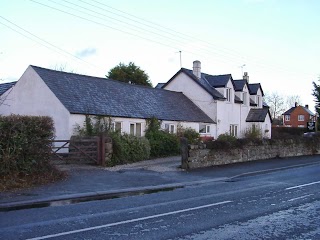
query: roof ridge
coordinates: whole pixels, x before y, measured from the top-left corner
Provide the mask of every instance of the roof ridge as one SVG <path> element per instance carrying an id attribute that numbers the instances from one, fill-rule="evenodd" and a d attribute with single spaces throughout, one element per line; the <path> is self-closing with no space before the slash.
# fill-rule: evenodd
<path id="1" fill-rule="evenodd" d="M 122 84 L 129 86 L 139 87 L 141 88 L 152 89 L 163 90 L 168 91 L 168 90 L 156 88 L 148 86 L 136 84 L 132 84 L 124 82 L 110 78 L 105 77 L 105 78 L 93 76 L 83 74 L 68 72 L 57 70 L 46 68 L 41 67 L 32 65 L 30 65 L 31 67 L 53 72 L 58 72 L 64 74 L 75 75 L 79 76 L 86 77 L 98 80 L 103 80 L 103 81 L 107 80 L 112 81 L 117 83 Z"/>

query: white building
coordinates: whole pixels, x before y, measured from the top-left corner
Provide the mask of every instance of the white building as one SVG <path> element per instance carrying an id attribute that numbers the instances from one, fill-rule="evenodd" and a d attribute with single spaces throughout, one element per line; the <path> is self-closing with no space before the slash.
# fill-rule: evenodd
<path id="1" fill-rule="evenodd" d="M 212 136 L 216 138 L 221 134 L 227 133 L 237 137 L 243 137 L 244 133 L 249 129 L 258 127 L 261 131 L 264 137 L 271 138 L 271 118 L 268 107 L 264 106 L 262 101 L 263 91 L 259 83 L 249 84 L 249 77 L 246 72 L 242 80 L 234 80 L 230 74 L 222 75 L 211 75 L 201 72 L 201 65 L 200 61 L 194 61 L 193 66 L 193 70 L 182 68 L 166 83 L 158 84 L 158 88 L 174 91 L 181 92 L 186 96 L 213 120 L 216 124 L 213 133 L 211 127 L 209 132 L 205 128 L 201 132 L 201 136 Z"/>
<path id="2" fill-rule="evenodd" d="M 247 73 L 242 80 L 234 80 L 230 74 L 222 75 L 210 75 L 201 72 L 201 65 L 200 61 L 194 61 L 193 70 L 182 68 L 166 83 L 160 84 L 155 88 L 129 84 L 109 79 L 51 70 L 30 65 L 18 81 L 9 87 L 0 84 L 0 97 L 5 101 L 0 106 L 0 114 L 5 115 L 16 114 L 38 116 L 50 116 L 54 119 L 56 139 L 67 140 L 74 134 L 74 130 L 77 125 L 83 126 L 86 115 L 108 116 L 112 119 L 114 128 L 122 132 L 139 136 L 143 136 L 146 128 L 147 120 L 154 117 L 162 121 L 161 127 L 176 134 L 178 126 L 194 128 L 203 137 L 212 137 L 216 139 L 220 134 L 228 133 L 237 137 L 243 137 L 245 131 L 251 127 L 260 128 L 265 138 L 271 138 L 271 117 L 268 108 L 263 106 L 262 100 L 263 92 L 260 84 L 250 84 Z"/>
<path id="3" fill-rule="evenodd" d="M 0 104 L 0 114 L 5 115 L 16 114 L 38 116 L 48 116 L 52 117 L 55 125 L 55 131 L 56 139 L 61 140 L 68 140 L 74 132 L 74 129 L 77 124 L 82 126 L 85 120 L 85 115 L 94 115 L 107 116 L 111 117 L 114 127 L 122 132 L 140 136 L 144 135 L 146 127 L 146 119 L 154 117 L 162 121 L 162 128 L 166 128 L 171 132 L 176 132 L 178 124 L 184 127 L 190 127 L 198 131 L 201 126 L 205 125 L 209 126 L 210 131 L 214 135 L 215 124 L 213 120 L 200 109 L 189 99 L 182 93 L 129 84 L 113 80 L 51 70 L 33 66 L 29 66 L 14 87 L 4 92 L 1 96 L 5 96 L 5 104 Z"/>

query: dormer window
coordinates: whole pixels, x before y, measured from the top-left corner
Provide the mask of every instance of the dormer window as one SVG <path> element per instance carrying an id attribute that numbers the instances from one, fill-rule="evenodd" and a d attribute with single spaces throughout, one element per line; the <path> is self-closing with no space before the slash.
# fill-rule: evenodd
<path id="1" fill-rule="evenodd" d="M 260 97 L 261 96 L 257 95 L 257 102 L 256 103 L 258 107 L 262 106 L 260 104 Z"/>
<path id="2" fill-rule="evenodd" d="M 243 103 L 245 106 L 248 105 L 248 101 L 247 92 L 243 92 Z"/>
<path id="3" fill-rule="evenodd" d="M 226 98 L 228 102 L 231 102 L 231 89 L 230 88 L 226 88 Z"/>

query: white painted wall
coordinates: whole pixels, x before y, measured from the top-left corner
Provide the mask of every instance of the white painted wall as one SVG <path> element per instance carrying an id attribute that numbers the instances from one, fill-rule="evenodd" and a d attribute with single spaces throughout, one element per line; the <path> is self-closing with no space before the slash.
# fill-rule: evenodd
<path id="1" fill-rule="evenodd" d="M 36 116 L 48 116 L 52 117 L 55 125 L 55 133 L 56 139 L 69 139 L 69 121 L 70 113 L 56 97 L 42 80 L 36 72 L 29 66 L 14 87 L 9 93 L 5 103 L 0 106 L 0 114 L 7 115 L 14 114 Z"/>
<path id="2" fill-rule="evenodd" d="M 123 131 L 120 132 L 129 134 L 130 132 L 130 124 L 133 123 L 141 123 L 142 129 L 142 136 L 146 135 L 145 134 L 146 128 L 146 120 L 144 119 L 132 118 L 125 118 L 113 117 L 110 119 L 114 122 L 121 122 L 122 130 Z M 177 133 L 177 129 L 178 125 L 182 126 L 184 128 L 191 128 L 198 132 L 199 132 L 199 123 L 195 122 L 191 122 L 171 121 L 163 120 L 160 127 L 164 130 L 166 124 L 173 124 L 174 126 L 174 133 Z M 70 118 L 69 131 L 69 138 L 76 133 L 75 129 L 77 125 L 82 126 L 80 127 L 84 126 L 85 119 L 85 115 L 79 114 L 71 114 Z M 201 134 L 201 136 L 214 136 L 216 124 L 208 124 L 206 125 L 210 125 L 210 133 L 208 134 Z"/>

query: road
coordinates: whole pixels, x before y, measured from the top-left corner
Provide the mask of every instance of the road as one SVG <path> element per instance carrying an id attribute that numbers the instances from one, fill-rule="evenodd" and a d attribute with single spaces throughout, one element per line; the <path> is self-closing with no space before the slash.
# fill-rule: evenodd
<path id="1" fill-rule="evenodd" d="M 0 239 L 158 239 L 247 239 L 320 239 L 320 164 L 260 174 L 244 176 L 224 181 L 201 184 L 174 189 L 170 191 L 158 192 L 136 196 L 130 196 L 105 200 L 94 201 L 41 208 L 27 209 L 0 213 Z"/>

